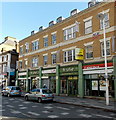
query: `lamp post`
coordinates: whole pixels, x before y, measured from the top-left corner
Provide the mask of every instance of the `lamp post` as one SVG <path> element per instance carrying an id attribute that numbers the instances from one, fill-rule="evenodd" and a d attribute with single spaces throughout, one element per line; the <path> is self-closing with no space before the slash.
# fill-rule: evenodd
<path id="1" fill-rule="evenodd" d="M 103 13 L 99 13 L 97 17 L 101 20 L 102 20 L 103 24 L 103 29 L 104 43 L 104 51 L 105 65 L 105 72 L 106 86 L 106 105 L 109 105 L 109 92 L 108 85 L 109 87 L 108 76 L 107 63 L 107 59 L 106 46 L 106 40 L 105 27 L 105 14 Z"/>

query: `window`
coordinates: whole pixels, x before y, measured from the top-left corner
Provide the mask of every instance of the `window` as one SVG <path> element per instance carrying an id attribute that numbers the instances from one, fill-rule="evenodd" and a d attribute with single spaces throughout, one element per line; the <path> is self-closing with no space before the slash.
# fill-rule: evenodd
<path id="1" fill-rule="evenodd" d="M 26 58 L 24 62 L 25 68 L 27 68 L 28 64 L 28 60 Z"/>
<path id="2" fill-rule="evenodd" d="M 20 55 L 24 54 L 23 53 L 23 46 L 20 46 Z"/>
<path id="3" fill-rule="evenodd" d="M 2 62 L 2 56 L 0 56 L 0 62 Z"/>
<path id="4" fill-rule="evenodd" d="M 19 68 L 22 69 L 22 61 L 19 61 Z"/>
<path id="5" fill-rule="evenodd" d="M 75 49 L 67 51 L 64 52 L 64 62 L 68 62 L 76 60 L 75 59 Z"/>
<path id="6" fill-rule="evenodd" d="M 24 52 L 28 53 L 29 51 L 29 43 L 26 43 L 25 45 L 25 49 L 26 51 Z"/>
<path id="7" fill-rule="evenodd" d="M 4 62 L 8 61 L 7 60 L 7 55 L 4 55 Z"/>
<path id="8" fill-rule="evenodd" d="M 48 47 L 48 37 L 45 37 L 44 40 L 44 47 Z"/>
<path id="9" fill-rule="evenodd" d="M 38 50 L 39 48 L 39 41 L 36 41 L 32 42 L 32 50 L 35 51 L 33 50 Z"/>
<path id="10" fill-rule="evenodd" d="M 64 30 L 64 40 L 68 40 L 76 37 L 76 26 L 74 26 L 70 28 Z"/>
<path id="11" fill-rule="evenodd" d="M 88 34 L 92 32 L 92 19 L 85 21 L 85 34 Z"/>
<path id="12" fill-rule="evenodd" d="M 53 34 L 52 37 L 52 44 L 56 44 L 56 34 Z"/>
<path id="13" fill-rule="evenodd" d="M 47 65 L 48 57 L 49 56 L 43 56 L 44 61 L 44 65 Z"/>
<path id="14" fill-rule="evenodd" d="M 38 58 L 33 58 L 32 61 L 32 67 L 37 67 L 38 65 Z"/>
<path id="15" fill-rule="evenodd" d="M 52 54 L 52 64 L 56 64 L 56 57 L 57 55 L 56 54 Z"/>
<path id="16" fill-rule="evenodd" d="M 107 56 L 110 55 L 110 41 L 108 39 L 106 42 L 106 54 Z M 104 55 L 104 42 L 102 42 L 101 45 L 101 52 L 103 58 Z"/>
<path id="17" fill-rule="evenodd" d="M 104 17 L 105 15 L 104 20 L 105 28 L 109 27 L 109 14 L 108 13 L 104 13 Z M 100 28 L 103 29 L 103 20 L 100 20 Z"/>
<path id="18" fill-rule="evenodd" d="M 88 45 L 87 47 L 86 45 L 86 59 L 94 58 L 93 57 L 93 49 L 92 45 Z"/>
<path id="19" fill-rule="evenodd" d="M 6 73 L 7 71 L 7 65 L 5 64 L 3 64 L 3 73 Z"/>

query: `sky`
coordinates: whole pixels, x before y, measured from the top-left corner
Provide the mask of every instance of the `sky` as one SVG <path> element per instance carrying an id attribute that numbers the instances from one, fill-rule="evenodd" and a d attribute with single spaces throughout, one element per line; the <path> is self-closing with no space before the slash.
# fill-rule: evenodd
<path id="1" fill-rule="evenodd" d="M 0 21 L 0 26 L 3 26 L 1 27 L 0 28 L 0 43 L 4 41 L 4 39 L 6 36 L 10 36 L 14 37 L 19 40 L 21 40 L 29 36 L 33 30 L 38 31 L 39 27 L 41 26 L 48 27 L 49 22 L 53 20 L 54 22 L 59 16 L 63 16 L 65 18 L 69 17 L 70 15 L 71 10 L 75 9 L 79 9 L 80 11 L 88 7 L 88 3 L 84 1 L 84 2 L 47 2 L 17 2 L 14 1 L 10 2 L 1 2 L 0 5 L 0 14 L 1 12 Z"/>

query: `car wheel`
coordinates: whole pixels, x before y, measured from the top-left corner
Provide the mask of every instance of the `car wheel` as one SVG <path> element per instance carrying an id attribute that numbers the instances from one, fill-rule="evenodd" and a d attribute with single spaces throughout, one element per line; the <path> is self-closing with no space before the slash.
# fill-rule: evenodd
<path id="1" fill-rule="evenodd" d="M 38 102 L 41 103 L 42 101 L 42 99 L 40 98 L 38 98 Z"/>
<path id="2" fill-rule="evenodd" d="M 11 96 L 8 92 L 7 96 L 10 97 Z"/>
<path id="3" fill-rule="evenodd" d="M 0 93 L 2 94 L 3 97 L 4 95 L 4 93 Z"/>
<path id="4" fill-rule="evenodd" d="M 28 96 L 25 96 L 25 100 L 28 101 Z"/>

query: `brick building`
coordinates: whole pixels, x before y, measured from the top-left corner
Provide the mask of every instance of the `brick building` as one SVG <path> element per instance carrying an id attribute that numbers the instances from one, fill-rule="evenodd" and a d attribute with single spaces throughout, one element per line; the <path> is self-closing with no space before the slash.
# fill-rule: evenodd
<path id="1" fill-rule="evenodd" d="M 31 32 L 31 35 L 24 39 L 19 42 L 20 51 L 19 60 L 19 68 L 17 72 L 17 84 L 21 86 L 24 90 L 28 91 L 34 87 L 42 87 L 45 83 L 48 88 L 58 95 L 75 95 L 80 97 L 87 96 L 98 96 L 105 97 L 105 89 L 104 66 L 104 58 L 103 27 L 103 21 L 98 19 L 97 16 L 100 13 L 104 13 L 105 17 L 106 38 L 107 50 L 108 69 L 108 73 L 110 97 L 116 97 L 116 65 L 116 24 L 115 20 L 116 18 L 115 14 L 116 10 L 115 2 L 100 2 L 90 1 L 87 9 L 80 11 L 76 9 L 72 10 L 69 17 L 63 20 L 61 16 L 57 18 L 56 23 L 53 21 L 49 22 L 49 26 L 45 29 L 41 26 L 37 33 Z M 82 62 L 75 60 L 75 48 L 80 48 L 84 49 L 84 59 Z"/>

